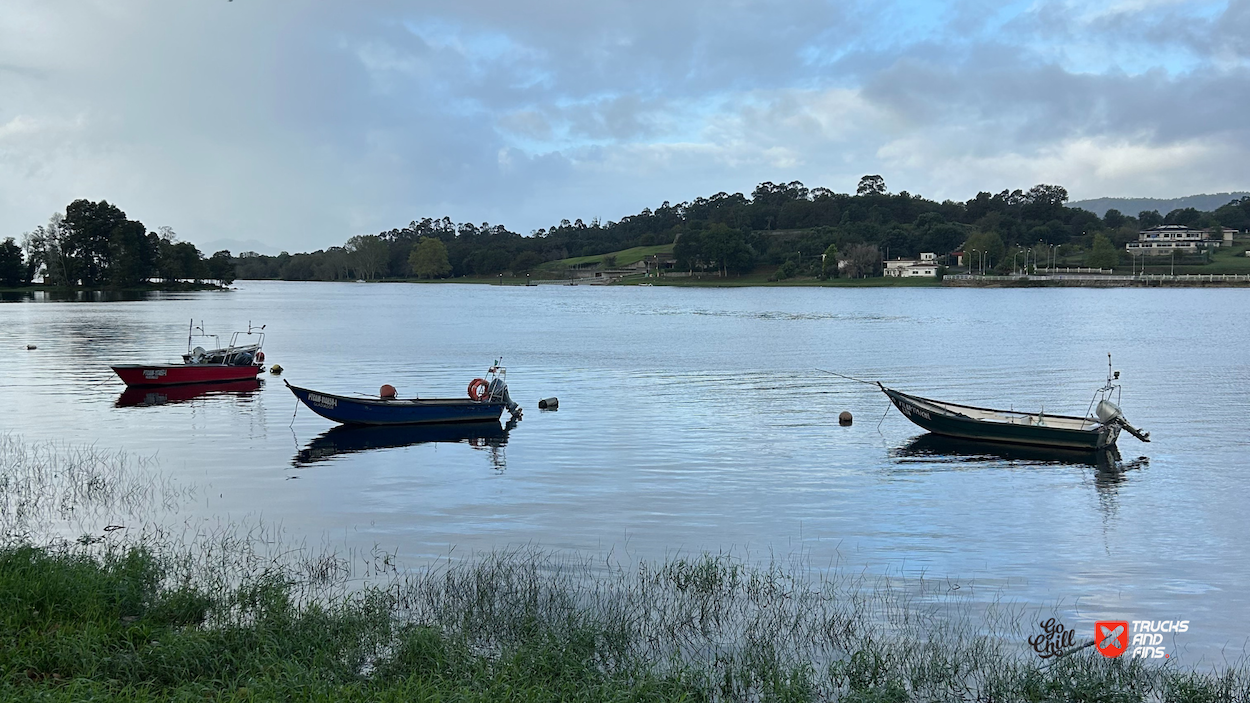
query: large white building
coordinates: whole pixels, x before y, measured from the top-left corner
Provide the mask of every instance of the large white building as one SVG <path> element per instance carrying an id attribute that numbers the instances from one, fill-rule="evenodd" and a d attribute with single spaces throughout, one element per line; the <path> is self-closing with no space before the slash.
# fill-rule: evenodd
<path id="1" fill-rule="evenodd" d="M 1225 231 L 1221 240 L 1212 229 L 1194 229 L 1181 225 L 1162 225 L 1139 232 L 1139 241 L 1126 243 L 1126 250 L 1133 255 L 1169 255 L 1174 252 L 1187 253 L 1195 253 L 1204 249 L 1217 247 L 1226 242 L 1231 243 L 1232 231 Z"/>
<path id="2" fill-rule="evenodd" d="M 919 260 L 913 259 L 899 259 L 886 261 L 882 275 L 889 277 L 908 277 L 919 276 L 936 277 L 938 266 L 935 253 L 921 253 Z"/>

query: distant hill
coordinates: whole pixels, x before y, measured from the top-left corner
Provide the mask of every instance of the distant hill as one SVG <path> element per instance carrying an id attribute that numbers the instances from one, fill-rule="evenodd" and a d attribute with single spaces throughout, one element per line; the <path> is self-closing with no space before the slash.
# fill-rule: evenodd
<path id="1" fill-rule="evenodd" d="M 1171 199 L 1135 198 L 1100 198 L 1068 202 L 1067 206 L 1086 210 L 1103 217 L 1108 210 L 1115 209 L 1126 215 L 1135 216 L 1142 211 L 1156 210 L 1163 215 L 1167 215 L 1172 210 L 1192 207 L 1200 211 L 1207 212 L 1213 211 L 1233 200 L 1246 196 L 1250 196 L 1250 192 L 1230 192 L 1232 193 L 1200 194 Z"/>

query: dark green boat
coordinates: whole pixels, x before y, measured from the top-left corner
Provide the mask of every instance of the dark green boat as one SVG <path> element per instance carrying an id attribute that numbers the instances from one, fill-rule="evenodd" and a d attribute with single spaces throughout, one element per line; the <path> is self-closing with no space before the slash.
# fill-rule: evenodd
<path id="1" fill-rule="evenodd" d="M 1089 417 L 1081 417 L 989 409 L 929 399 L 911 395 L 877 384 L 904 416 L 920 427 L 936 434 L 970 440 L 1073 449 L 1094 450 L 1114 446 L 1122 429 L 1144 442 L 1149 442 L 1149 433 L 1143 432 L 1129 424 L 1116 404 L 1110 400 L 1110 393 L 1118 394 L 1119 386 L 1112 382 L 1119 376 L 1116 371 L 1113 378 L 1109 373 L 1108 384 L 1095 394 L 1095 402 L 1090 402 L 1095 414 Z"/>

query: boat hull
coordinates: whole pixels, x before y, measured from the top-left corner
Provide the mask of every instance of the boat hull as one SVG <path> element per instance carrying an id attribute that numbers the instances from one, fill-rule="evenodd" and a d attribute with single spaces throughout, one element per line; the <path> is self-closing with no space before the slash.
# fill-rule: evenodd
<path id="1" fill-rule="evenodd" d="M 1101 425 L 1082 430 L 1032 425 L 1019 425 L 978 420 L 936 410 L 922 399 L 887 388 L 882 389 L 902 414 L 915 424 L 933 433 L 968 440 L 1072 449 L 1093 450 L 1115 445 L 1120 429 L 1118 425 Z"/>
<path id="2" fill-rule="evenodd" d="M 355 398 L 319 392 L 291 385 L 288 381 L 287 386 L 300 402 L 317 414 L 332 421 L 348 425 L 404 425 L 498 421 L 505 407 L 504 402 L 475 401 L 468 399 L 387 400 L 367 398 Z"/>
<path id="3" fill-rule="evenodd" d="M 253 379 L 265 368 L 260 365 L 229 366 L 220 365 L 170 364 L 168 365 L 118 365 L 110 367 L 127 386 L 137 387 L 226 382 Z"/>

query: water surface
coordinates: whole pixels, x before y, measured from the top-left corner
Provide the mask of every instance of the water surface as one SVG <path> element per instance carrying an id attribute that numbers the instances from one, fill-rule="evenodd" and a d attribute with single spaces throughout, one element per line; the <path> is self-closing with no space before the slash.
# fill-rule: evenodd
<path id="1" fill-rule="evenodd" d="M 753 559 L 802 552 L 811 563 L 943 579 L 1050 608 L 1087 629 L 1095 618 L 1189 619 L 1188 652 L 1240 655 L 1250 630 L 1244 510 L 1250 499 L 1246 478 L 1250 332 L 1246 324 L 1250 291 L 1235 289 L 706 289 L 241 282 L 236 291 L 168 294 L 136 301 L 12 302 L 0 305 L 0 427 L 30 440 L 56 439 L 157 456 L 162 471 L 207 489 L 193 511 L 231 518 L 258 516 L 299 534 L 349 547 L 394 549 L 405 563 L 519 544 L 652 560 L 681 552 L 730 550 Z M 1082 415 L 1105 374 L 1108 351 L 1123 374 L 1123 407 L 1131 422 L 1153 432 L 1150 445 L 1122 435 L 1120 463 L 1109 466 L 1019 452 L 951 448 L 924 438 L 875 388 L 818 373 L 823 367 L 923 395 L 978 405 Z M 502 355 L 525 417 L 518 425 L 466 436 L 343 433 L 296 404 L 281 379 L 329 392 L 374 392 L 383 382 L 425 397 L 462 396 L 469 381 Z M 259 388 L 125 395 L 108 364 L 177 360 L 191 317 L 217 332 L 266 323 L 268 360 L 287 369 L 281 378 L 265 375 Z M 559 412 L 539 412 L 539 398 L 560 399 Z M 835 416 L 847 409 L 857 418 L 851 427 L 839 427 Z"/>

